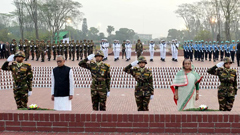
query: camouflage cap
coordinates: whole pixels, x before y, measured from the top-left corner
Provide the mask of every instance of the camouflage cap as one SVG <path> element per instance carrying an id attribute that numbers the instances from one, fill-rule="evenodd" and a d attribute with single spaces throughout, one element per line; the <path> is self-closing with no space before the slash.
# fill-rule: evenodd
<path id="1" fill-rule="evenodd" d="M 14 56 L 15 57 L 21 57 L 25 58 L 25 53 L 21 51 L 17 52 Z"/>
<path id="2" fill-rule="evenodd" d="M 100 56 L 104 57 L 104 55 L 103 51 L 99 50 L 95 52 L 95 57 Z"/>
<path id="3" fill-rule="evenodd" d="M 140 56 L 138 59 L 138 64 L 141 63 L 146 63 L 147 64 L 146 58 L 144 56 Z"/>
<path id="4" fill-rule="evenodd" d="M 232 64 L 232 60 L 228 57 L 225 57 L 223 60 L 224 64 L 228 63 Z"/>
<path id="5" fill-rule="evenodd" d="M 14 38 L 12 41 L 16 41 Z"/>

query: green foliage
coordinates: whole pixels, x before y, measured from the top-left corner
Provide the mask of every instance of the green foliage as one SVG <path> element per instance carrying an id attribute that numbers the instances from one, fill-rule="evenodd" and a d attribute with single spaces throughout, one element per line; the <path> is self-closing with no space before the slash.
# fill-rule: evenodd
<path id="1" fill-rule="evenodd" d="M 194 39 L 195 41 L 204 40 L 205 41 L 212 40 L 212 35 L 209 31 L 205 30 L 201 30 L 203 31 L 199 31 L 195 37 Z"/>

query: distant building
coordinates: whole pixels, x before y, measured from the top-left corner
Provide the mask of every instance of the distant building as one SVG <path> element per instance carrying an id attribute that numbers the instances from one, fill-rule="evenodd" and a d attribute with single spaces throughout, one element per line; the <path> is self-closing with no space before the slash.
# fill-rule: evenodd
<path id="1" fill-rule="evenodd" d="M 152 34 L 138 34 L 136 35 L 140 38 L 138 39 L 147 40 L 151 40 L 152 38 Z"/>

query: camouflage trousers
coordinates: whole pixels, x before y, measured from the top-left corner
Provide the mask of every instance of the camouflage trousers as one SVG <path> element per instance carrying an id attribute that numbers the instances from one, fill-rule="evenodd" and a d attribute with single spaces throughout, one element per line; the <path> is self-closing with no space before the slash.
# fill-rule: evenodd
<path id="1" fill-rule="evenodd" d="M 135 93 L 135 98 L 138 110 L 139 111 L 149 111 L 148 107 L 150 100 L 150 96 L 141 96 L 143 95 L 139 96 L 141 95 Z"/>
<path id="2" fill-rule="evenodd" d="M 100 111 L 106 111 L 106 107 L 107 93 L 108 92 L 104 91 L 91 90 L 92 104 L 93 109 L 94 111 L 98 111 L 100 108 Z"/>
<path id="3" fill-rule="evenodd" d="M 137 51 L 137 58 L 139 58 L 141 56 L 142 52 L 141 51 Z"/>
<path id="4" fill-rule="evenodd" d="M 235 90 L 231 89 L 227 88 L 229 89 L 220 89 L 218 90 L 218 94 L 219 110 L 222 111 L 231 111 L 231 109 L 232 109 L 235 98 Z"/>
<path id="5" fill-rule="evenodd" d="M 18 110 L 20 108 L 27 108 L 28 98 L 28 91 L 24 91 L 14 90 L 13 93 L 14 91 L 14 96 L 17 106 Z"/>

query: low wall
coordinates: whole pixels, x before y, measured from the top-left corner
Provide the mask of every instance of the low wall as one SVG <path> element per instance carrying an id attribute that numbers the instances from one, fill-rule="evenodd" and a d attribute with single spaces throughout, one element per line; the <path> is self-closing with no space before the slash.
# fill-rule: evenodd
<path id="1" fill-rule="evenodd" d="M 0 131 L 24 131 L 59 132 L 118 132 L 139 133 L 143 133 L 147 132 L 154 133 L 240 133 L 240 115 L 236 113 L 210 112 L 161 112 L 157 113 L 145 112 L 123 113 L 99 112 L 67 112 L 45 111 L 0 111 Z"/>

